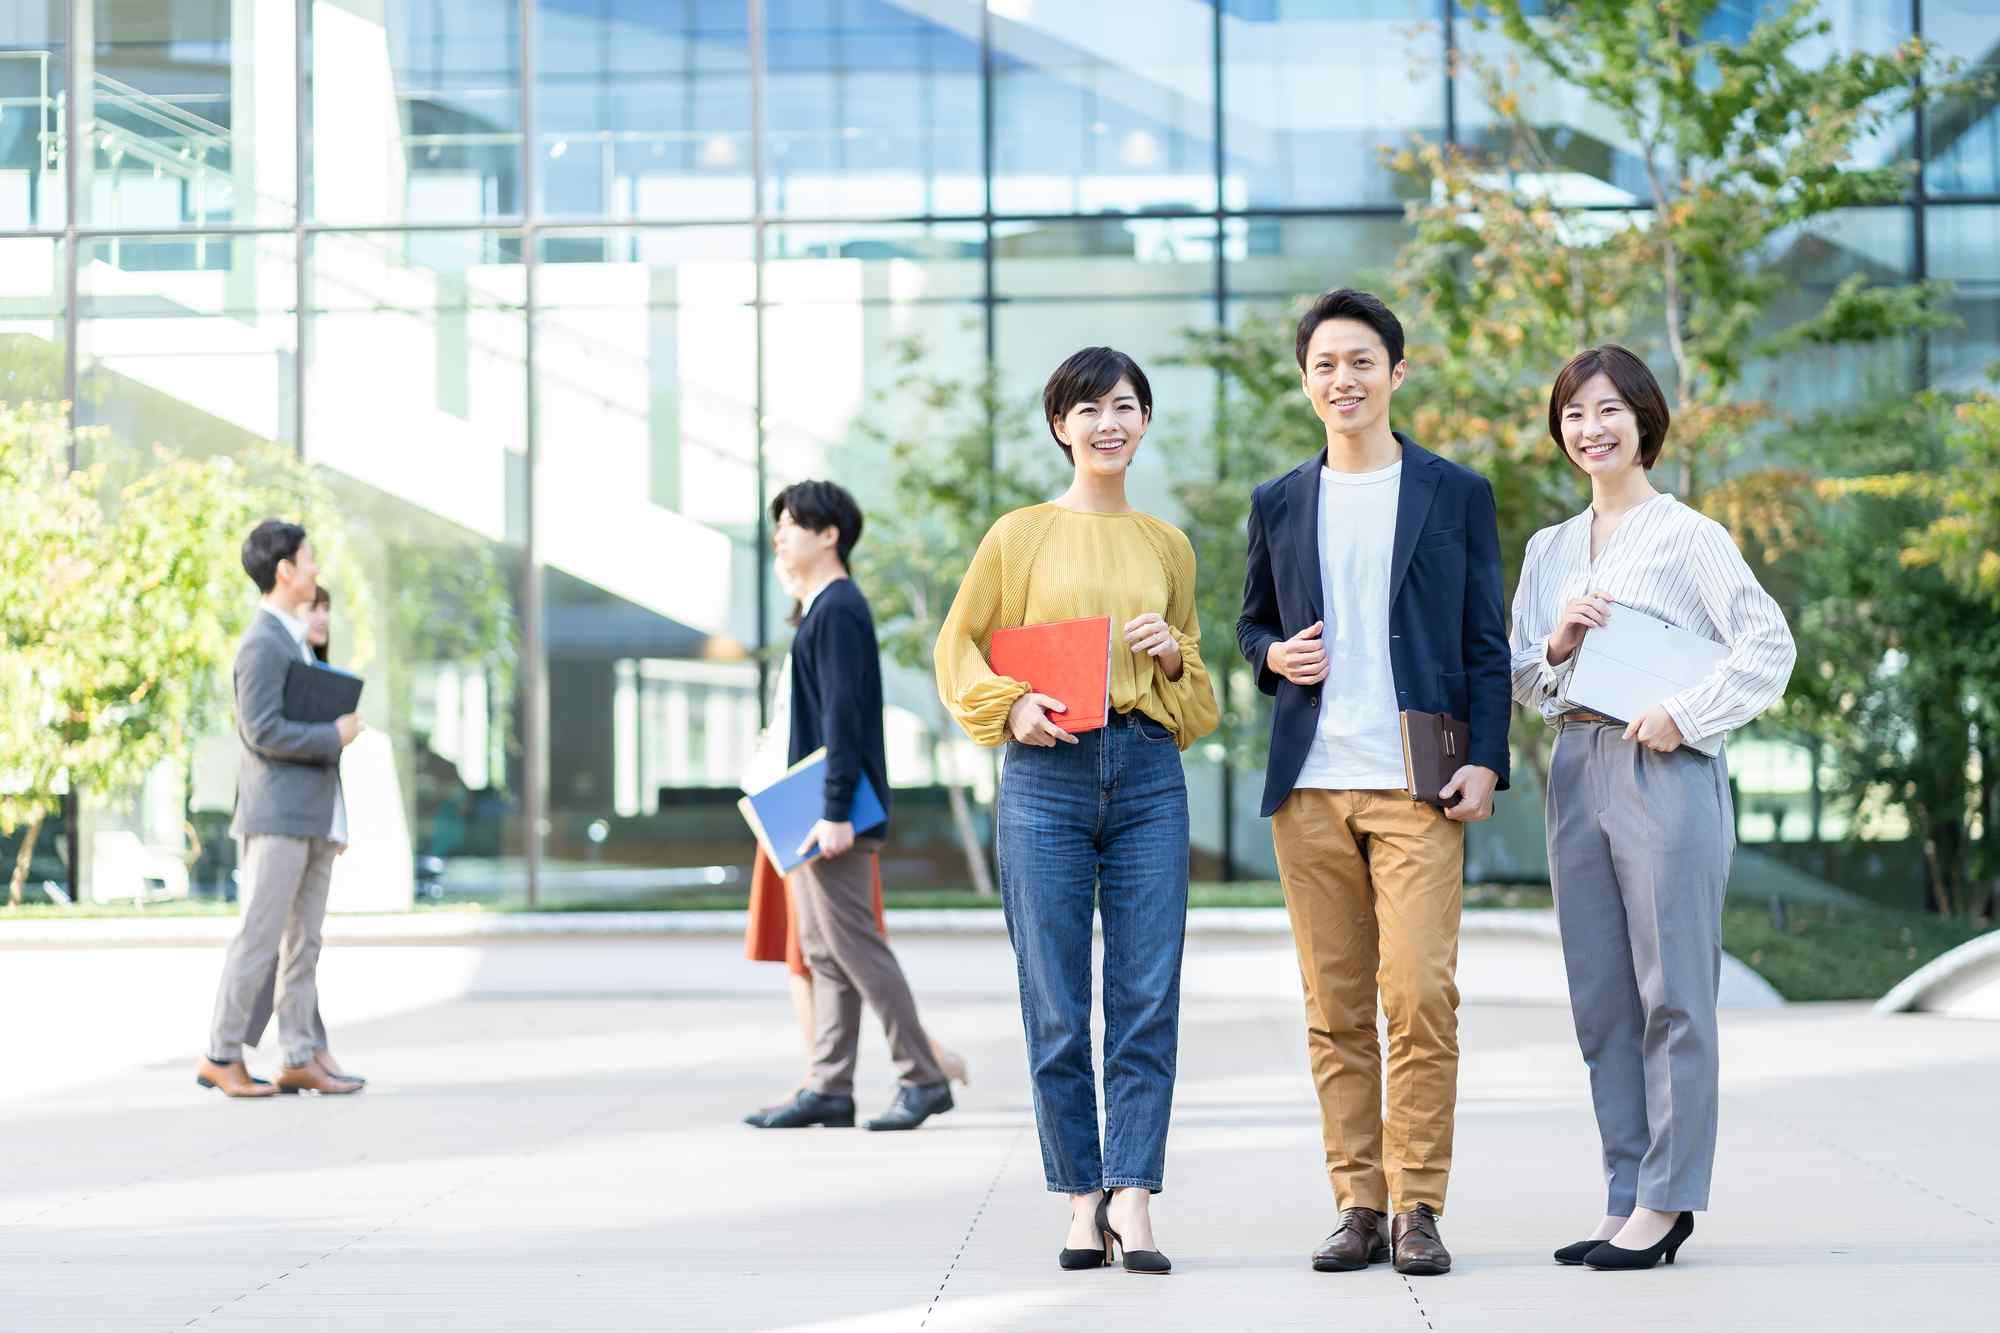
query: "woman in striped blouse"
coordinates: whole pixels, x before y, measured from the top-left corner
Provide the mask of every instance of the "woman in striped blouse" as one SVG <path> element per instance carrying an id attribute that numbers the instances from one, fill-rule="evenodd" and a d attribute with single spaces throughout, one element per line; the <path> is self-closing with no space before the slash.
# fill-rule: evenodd
<path id="1" fill-rule="evenodd" d="M 1721 736 L 1751 721 L 1781 696 L 1795 659 L 1794 643 L 1778 606 L 1759 585 L 1723 527 L 1654 487 L 1648 475 L 1669 433 L 1669 409 L 1655 377 L 1631 351 L 1608 344 L 1574 356 L 1556 379 L 1549 403 L 1549 434 L 1592 485 L 1589 509 L 1530 538 L 1515 599 L 1511 643 L 1514 696 L 1558 728 L 1546 792 L 1548 853 L 1576 1030 L 1589 1073 L 1608 1189 L 1605 1216 L 1590 1238 L 1555 1251 L 1558 1262 L 1608 1269 L 1650 1267 L 1664 1255 L 1669 1264 L 1693 1228 L 1693 1212 L 1707 1206 L 1717 1131 L 1718 1069 L 1716 1006 L 1720 969 L 1720 916 L 1734 836 L 1726 763 L 1683 742 Z M 1622 724 L 1569 703 L 1565 689 L 1585 635 L 1614 617 L 1625 606 L 1726 645 L 1727 655 L 1708 677 Z"/>

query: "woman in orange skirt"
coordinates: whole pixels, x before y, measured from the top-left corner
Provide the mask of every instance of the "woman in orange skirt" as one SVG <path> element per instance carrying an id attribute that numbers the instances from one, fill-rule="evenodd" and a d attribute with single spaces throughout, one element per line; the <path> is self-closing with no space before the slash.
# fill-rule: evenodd
<path id="1" fill-rule="evenodd" d="M 787 968 L 793 1009 L 801 1031 L 808 1067 L 815 1038 L 815 1016 L 810 970 L 801 954 L 795 913 L 791 912 L 784 878 L 759 846 L 756 852 L 750 889 L 745 954 L 750 961 L 783 962 Z M 932 1038 L 933 1054 L 948 1079 L 961 1085 L 970 1085 L 967 1061 Z M 873 905 L 878 930 L 886 937 L 880 858 L 872 856 Z"/>

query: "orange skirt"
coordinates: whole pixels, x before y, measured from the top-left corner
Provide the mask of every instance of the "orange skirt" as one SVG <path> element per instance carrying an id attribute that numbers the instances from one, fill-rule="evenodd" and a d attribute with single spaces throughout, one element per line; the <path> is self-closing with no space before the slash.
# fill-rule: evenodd
<path id="1" fill-rule="evenodd" d="M 784 962 L 791 974 L 803 977 L 811 975 L 800 950 L 796 917 L 790 909 L 785 878 L 759 847 L 753 869 L 744 955 L 751 961 Z M 878 930 L 886 937 L 882 882 L 879 854 L 871 855 L 873 908 Z"/>

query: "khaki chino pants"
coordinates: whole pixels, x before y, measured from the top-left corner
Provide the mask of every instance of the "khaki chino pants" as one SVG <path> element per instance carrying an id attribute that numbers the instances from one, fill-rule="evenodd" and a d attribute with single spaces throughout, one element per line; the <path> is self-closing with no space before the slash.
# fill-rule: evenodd
<path id="1" fill-rule="evenodd" d="M 1321 1105 L 1326 1165 L 1338 1206 L 1401 1212 L 1425 1203 L 1442 1215 L 1452 1154 L 1458 1062 L 1456 968 L 1463 882 L 1464 826 L 1400 791 L 1298 789 L 1272 817 L 1275 852 L 1300 963 L 1306 1009 L 1309 1057 Z M 1383 1108 L 1383 1061 L 1377 1030 L 1377 990 L 1386 1013 L 1389 1042 L 1386 1115 Z"/>

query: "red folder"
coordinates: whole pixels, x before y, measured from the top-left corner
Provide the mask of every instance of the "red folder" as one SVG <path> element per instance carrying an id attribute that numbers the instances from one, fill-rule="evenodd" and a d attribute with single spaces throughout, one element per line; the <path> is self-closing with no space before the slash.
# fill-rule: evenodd
<path id="1" fill-rule="evenodd" d="M 1027 682 L 1032 691 L 1056 698 L 1066 705 L 1068 711 L 1050 714 L 1050 721 L 1072 735 L 1103 728 L 1108 723 L 1112 622 L 1108 615 L 996 630 L 991 637 L 988 662 L 996 674 Z"/>

